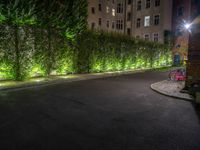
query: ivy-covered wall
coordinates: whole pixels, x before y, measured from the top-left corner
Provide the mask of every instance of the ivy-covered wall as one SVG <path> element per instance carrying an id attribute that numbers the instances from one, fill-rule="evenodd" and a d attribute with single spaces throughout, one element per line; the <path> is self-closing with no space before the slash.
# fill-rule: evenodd
<path id="1" fill-rule="evenodd" d="M 76 36 L 86 29 L 87 19 L 87 0 L 27 0 L 7 0 L 0 2 L 0 79 L 10 79 L 21 80 L 35 76 L 45 76 L 53 74 L 65 74 L 74 72 L 74 49 L 71 43 L 74 43 Z"/>
<path id="2" fill-rule="evenodd" d="M 171 65 L 172 61 L 171 53 L 171 49 L 169 45 L 165 45 L 153 42 L 150 42 L 138 39 L 134 39 L 127 36 L 122 35 L 113 33 L 108 33 L 88 31 L 82 34 L 78 39 L 78 58 L 77 67 L 79 72 L 98 72 L 117 71 L 134 69 L 147 68 L 153 68 Z"/>
<path id="3" fill-rule="evenodd" d="M 28 0 L 8 0 L 0 2 L 0 80 L 4 79 L 23 80 L 29 78 L 38 76 L 61 75 L 72 73 L 83 73 L 100 72 L 124 70 L 143 68 L 151 68 L 169 65 L 171 62 L 171 52 L 168 46 L 156 43 L 144 41 L 117 34 L 107 33 L 92 31 L 86 31 L 87 15 L 87 0 L 69 0 L 65 1 L 61 0 Z"/>

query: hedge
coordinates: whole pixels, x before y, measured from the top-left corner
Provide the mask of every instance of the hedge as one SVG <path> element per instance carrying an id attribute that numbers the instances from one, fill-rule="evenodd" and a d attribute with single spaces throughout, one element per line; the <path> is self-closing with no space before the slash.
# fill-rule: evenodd
<path id="1" fill-rule="evenodd" d="M 20 27 L 16 30 L 15 26 L 1 25 L 0 28 L 0 78 L 5 79 L 23 80 L 29 78 L 38 76 L 63 75 L 73 73 L 91 73 L 98 72 L 119 71 L 144 68 L 153 68 L 171 65 L 171 51 L 169 46 L 153 42 L 150 42 L 114 33 L 109 33 L 90 31 L 86 31 L 77 36 L 77 40 L 73 42 L 65 37 L 61 36 L 57 30 L 50 30 L 51 35 L 50 38 L 47 29 L 30 27 L 26 26 Z M 17 33 L 18 39 L 13 35 Z"/>
<path id="2" fill-rule="evenodd" d="M 114 33 L 108 33 L 100 32 L 88 31 L 80 35 L 78 39 L 78 60 L 77 64 L 78 72 L 100 72 L 117 71 L 134 69 L 147 68 L 153 68 L 171 65 L 172 62 L 171 57 L 171 47 L 168 45 L 164 45 L 159 43 L 146 41 L 139 39 L 135 39 L 128 36 L 123 35 Z"/>

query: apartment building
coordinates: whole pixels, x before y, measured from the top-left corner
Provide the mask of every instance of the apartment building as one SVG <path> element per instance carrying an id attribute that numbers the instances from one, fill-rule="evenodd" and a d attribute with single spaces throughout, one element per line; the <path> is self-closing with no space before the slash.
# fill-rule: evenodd
<path id="1" fill-rule="evenodd" d="M 170 34 L 172 29 L 172 0 L 88 0 L 88 27 L 92 29 L 96 29 L 111 32 L 116 32 L 125 34 L 129 35 L 133 37 L 142 38 L 146 40 L 164 43 L 165 42 L 169 41 Z"/>
<path id="2" fill-rule="evenodd" d="M 174 0 L 173 3 L 173 23 L 172 21 L 173 27 L 172 26 L 173 36 L 173 48 L 172 50 L 174 58 L 174 63 L 175 65 L 179 65 L 184 63 L 184 61 L 188 59 L 188 47 L 189 37 L 189 33 L 185 26 L 190 23 L 191 2 L 191 1 L 192 0 Z"/>

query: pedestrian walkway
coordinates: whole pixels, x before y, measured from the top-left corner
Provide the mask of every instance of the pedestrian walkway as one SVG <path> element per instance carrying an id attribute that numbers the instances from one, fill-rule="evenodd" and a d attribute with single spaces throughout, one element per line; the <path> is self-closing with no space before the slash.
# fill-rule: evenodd
<path id="1" fill-rule="evenodd" d="M 151 88 L 156 91 L 167 96 L 168 96 L 181 99 L 193 101 L 195 99 L 192 96 L 186 93 L 182 93 L 181 91 L 184 87 L 185 86 L 185 82 L 183 81 L 179 81 L 163 80 L 165 81 L 158 82 L 151 85 Z"/>
<path id="2" fill-rule="evenodd" d="M 115 76 L 122 75 L 135 73 L 144 72 L 150 69 L 145 69 L 143 70 L 138 70 L 120 71 L 111 72 L 101 73 L 81 74 L 75 74 L 63 76 L 52 76 L 45 78 L 46 77 L 33 78 L 26 81 L 0 81 L 0 91 L 16 90 L 20 90 L 30 88 L 41 86 L 45 86 L 62 83 L 65 82 L 69 82 L 85 80 L 95 79 Z"/>

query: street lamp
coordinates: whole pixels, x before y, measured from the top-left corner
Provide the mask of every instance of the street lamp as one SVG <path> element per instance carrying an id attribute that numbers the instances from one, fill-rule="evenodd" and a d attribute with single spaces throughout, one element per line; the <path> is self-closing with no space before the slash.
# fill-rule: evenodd
<path id="1" fill-rule="evenodd" d="M 187 28 L 187 30 L 190 29 L 191 25 L 192 24 L 186 23 L 184 26 L 186 30 Z"/>

